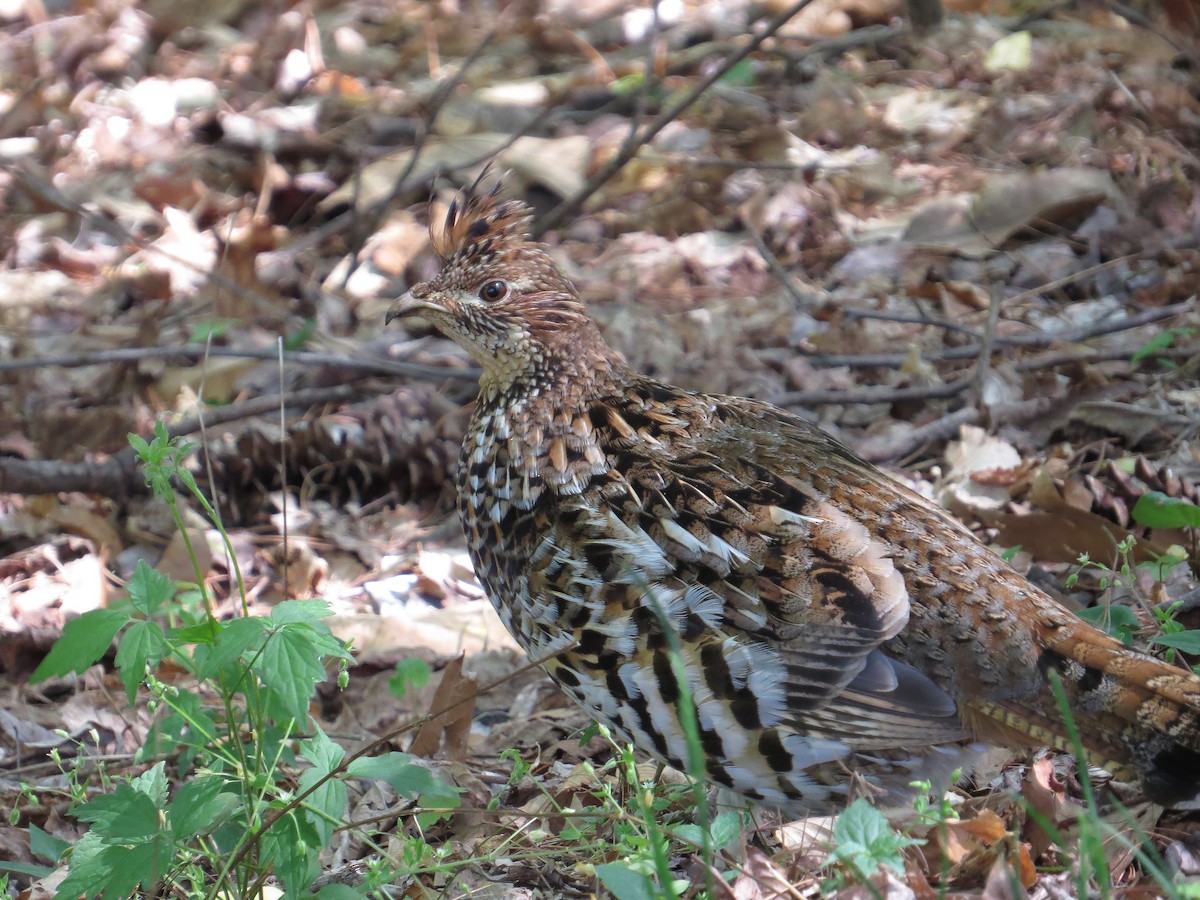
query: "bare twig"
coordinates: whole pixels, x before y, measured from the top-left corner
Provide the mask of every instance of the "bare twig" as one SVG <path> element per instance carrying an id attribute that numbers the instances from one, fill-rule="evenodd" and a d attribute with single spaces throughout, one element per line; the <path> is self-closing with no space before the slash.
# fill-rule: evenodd
<path id="1" fill-rule="evenodd" d="M 890 403 L 919 400 L 944 399 L 956 396 L 972 386 L 975 381 L 973 374 L 941 385 L 905 388 L 873 388 L 850 390 L 800 391 L 790 392 L 771 398 L 776 405 L 794 407 Z M 1055 351 L 1037 355 L 1013 364 L 1012 368 L 1017 372 L 1038 371 L 1081 362 L 1099 362 L 1131 359 L 1132 353 L 1129 349 Z M 1156 354 L 1165 358 L 1187 358 L 1195 355 L 1195 351 L 1181 348 L 1167 348 Z"/>
<path id="2" fill-rule="evenodd" d="M 963 425 L 978 424 L 982 419 L 982 413 L 977 407 L 969 406 L 949 413 L 914 429 L 903 437 L 870 439 L 858 443 L 854 449 L 865 459 L 872 462 L 903 460 L 927 446 L 941 443 L 957 437 Z M 993 425 L 1018 423 L 1043 415 L 1053 402 L 1050 398 L 1039 397 L 1008 404 L 999 404 L 990 411 L 990 417 Z"/>
<path id="3" fill-rule="evenodd" d="M 840 311 L 848 319 L 866 319 L 911 324 L 916 324 L 966 334 L 977 339 L 980 337 L 979 331 L 946 319 L 920 314 L 915 315 L 853 308 L 845 308 Z"/>
<path id="4" fill-rule="evenodd" d="M 797 286 L 778 258 L 755 228 L 747 224 L 747 231 L 763 259 L 791 299 L 799 306 L 804 306 L 806 299 Z"/>
<path id="5" fill-rule="evenodd" d="M 421 126 L 418 130 L 405 169 L 397 178 L 390 194 L 360 215 L 357 202 L 352 203 L 349 212 L 349 223 L 359 224 L 361 234 L 360 243 L 376 228 L 385 211 L 402 191 L 409 189 L 408 179 L 416 167 L 425 144 L 446 102 L 474 63 L 480 59 L 483 53 L 495 38 L 499 25 L 488 30 L 452 77 L 441 84 L 435 93 Z M 349 264 L 341 284 L 344 290 L 357 266 L 358 253 L 356 248 L 349 256 Z M 356 194 L 361 181 L 356 173 L 354 184 Z"/>
<path id="6" fill-rule="evenodd" d="M 991 369 L 991 357 L 997 343 L 997 330 L 1003 303 L 998 290 L 993 286 L 989 293 L 988 315 L 983 335 L 979 343 L 979 353 L 976 359 L 975 373 L 973 378 L 975 395 L 978 405 L 983 406 L 984 389 Z"/>
<path id="7" fill-rule="evenodd" d="M 1113 319 L 1052 333 L 996 336 L 992 350 L 1002 347 L 1044 347 L 1059 343 L 1075 343 L 1101 336 L 1133 329 L 1188 313 L 1194 309 L 1194 302 L 1188 301 L 1168 306 L 1140 311 L 1119 319 Z M 804 357 L 814 365 L 829 367 L 894 367 L 903 365 L 908 354 L 890 354 L 811 354 Z M 977 357 L 983 349 L 980 343 L 923 354 L 921 358 L 930 361 L 969 360 Z"/>
<path id="8" fill-rule="evenodd" d="M 76 368 L 88 366 L 137 362 L 154 359 L 194 362 L 207 356 L 216 357 L 274 360 L 278 354 L 273 348 L 256 348 L 206 347 L 196 346 L 130 348 L 45 357 L 0 361 L 0 372 L 51 367 Z M 291 351 L 284 354 L 284 362 L 304 366 L 331 366 L 384 375 L 395 375 L 426 380 L 453 380 L 471 382 L 478 380 L 479 370 L 471 368 L 463 369 L 433 366 L 368 357 L 354 358 L 312 351 Z"/>
<path id="9" fill-rule="evenodd" d="M 555 111 L 552 106 L 548 106 L 510 135 L 498 148 L 493 148 L 449 170 L 433 169 L 414 179 L 410 174 L 396 181 L 396 187 L 386 196 L 370 204 L 364 213 L 368 215 L 376 214 L 385 209 L 402 193 L 431 185 L 450 171 L 471 169 L 492 159 L 513 146 L 517 140 L 533 132 L 546 122 Z M 358 217 L 358 212 L 354 206 L 318 227 L 308 232 L 277 252 L 294 259 L 331 237 L 353 226 Z M 413 166 L 408 166 L 407 171 L 411 173 Z"/>
<path id="10" fill-rule="evenodd" d="M 0 457 L 0 493 L 25 494 L 40 494 L 75 491 L 103 495 L 119 500 L 146 494 L 148 490 L 139 473 L 135 454 L 128 446 L 105 461 L 70 462 L 59 460 L 27 460 Z M 299 390 L 283 395 L 266 395 L 222 408 L 206 411 L 202 423 L 208 427 L 263 415 L 282 406 L 290 408 L 307 408 L 317 404 L 340 403 L 358 398 L 363 392 L 352 386 Z M 202 422 L 199 416 L 168 426 L 169 437 L 192 434 L 200 430 Z"/>
<path id="11" fill-rule="evenodd" d="M 856 448 L 863 458 L 876 463 L 891 460 L 909 461 L 908 457 L 925 447 L 944 443 L 958 436 L 963 426 L 979 424 L 982 419 L 982 412 L 977 406 L 966 406 L 912 429 L 909 433 L 898 438 L 878 441 L 869 440 Z"/>
<path id="12" fill-rule="evenodd" d="M 271 308 L 277 301 L 260 292 L 250 289 L 234 280 L 182 255 L 166 250 L 149 239 L 139 238 L 122 225 L 88 209 L 63 193 L 46 178 L 35 172 L 27 165 L 0 162 L 0 169 L 9 171 L 23 188 L 43 202 L 62 212 L 71 214 L 86 222 L 88 226 L 138 250 L 156 255 L 182 268 L 200 275 L 208 282 L 238 297 L 246 299 L 256 308 Z"/>
<path id="13" fill-rule="evenodd" d="M 950 398 L 959 394 L 972 385 L 973 379 L 968 377 L 943 384 L 918 387 L 894 388 L 868 388 L 849 391 L 838 390 L 789 392 L 772 399 L 775 404 L 781 406 L 808 406 L 850 404 L 875 404 Z"/>
<path id="14" fill-rule="evenodd" d="M 812 0 L 798 0 L 769 21 L 761 32 L 679 100 L 665 110 L 642 131 L 628 140 L 610 161 L 574 194 L 549 213 L 533 224 L 532 235 L 537 238 L 558 227 L 581 208 L 586 201 L 635 157 L 642 146 L 647 143 L 691 106 L 734 66 L 754 52 Z"/>
<path id="15" fill-rule="evenodd" d="M 31 495 L 50 494 L 61 492 L 82 492 L 93 493 L 119 500 L 147 494 L 148 489 L 139 474 L 135 454 L 122 452 L 108 459 L 101 461 L 70 462 L 59 460 L 28 460 L 0 457 L 0 493 Z"/>

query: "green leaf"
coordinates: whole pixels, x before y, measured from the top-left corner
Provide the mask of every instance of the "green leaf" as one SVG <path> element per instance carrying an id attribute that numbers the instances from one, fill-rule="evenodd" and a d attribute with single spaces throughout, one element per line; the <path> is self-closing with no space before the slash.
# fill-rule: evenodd
<path id="1" fill-rule="evenodd" d="M 1159 351 L 1169 348 L 1174 342 L 1175 336 L 1169 329 L 1155 335 L 1143 344 L 1130 358 L 1130 362 L 1135 365 L 1147 359 L 1155 356 Z"/>
<path id="2" fill-rule="evenodd" d="M 409 761 L 413 758 L 401 752 L 391 752 L 383 756 L 359 758 L 350 764 L 347 772 L 354 776 L 381 780 L 387 783 L 402 796 L 408 799 L 414 799 L 422 794 L 445 786 L 440 784 L 429 770 Z"/>
<path id="3" fill-rule="evenodd" d="M 136 699 L 137 690 L 144 680 L 147 670 L 155 670 L 167 649 L 166 635 L 156 621 L 135 620 L 124 633 L 119 644 L 115 660 L 122 682 L 125 686 L 129 703 L 133 705 Z"/>
<path id="4" fill-rule="evenodd" d="M 28 876 L 32 880 L 45 878 L 54 873 L 57 868 L 33 863 L 22 863 L 11 860 L 0 860 L 0 872 Z M 5 887 L 4 875 L 0 875 L 0 888 Z"/>
<path id="5" fill-rule="evenodd" d="M 55 895 L 55 900 L 73 900 L 81 896 L 90 900 L 100 894 L 105 888 L 112 873 L 110 863 L 103 856 L 106 846 L 101 835 L 94 831 L 89 831 L 76 842 L 72 849 L 69 862 L 68 876 L 60 884 Z"/>
<path id="6" fill-rule="evenodd" d="M 311 339 L 317 330 L 317 321 L 313 316 L 304 319 L 301 326 L 286 336 L 284 340 L 284 351 L 294 351 L 301 350 Z"/>
<path id="7" fill-rule="evenodd" d="M 331 773 L 340 765 L 345 756 L 345 750 L 330 740 L 323 730 L 317 727 L 313 737 L 301 743 L 300 750 L 301 757 L 312 764 L 315 771 L 322 775 Z"/>
<path id="8" fill-rule="evenodd" d="M 203 660 L 199 668 L 201 677 L 209 677 L 238 661 L 243 653 L 262 639 L 268 628 L 268 620 L 262 617 L 237 618 L 221 624 L 221 629 L 214 642 L 210 652 Z"/>
<path id="9" fill-rule="evenodd" d="M 341 884 L 325 884 L 315 895 L 316 900 L 363 900 L 370 895 L 358 891 L 349 885 Z"/>
<path id="10" fill-rule="evenodd" d="M 70 843 L 60 839 L 31 823 L 29 827 L 31 852 L 37 857 L 53 862 L 58 861 L 64 852 L 71 847 Z"/>
<path id="11" fill-rule="evenodd" d="M 128 594 L 133 607 L 146 616 L 151 616 L 157 613 L 162 606 L 170 601 L 175 596 L 175 584 L 168 576 L 153 569 L 143 560 L 139 560 L 128 586 Z"/>
<path id="12" fill-rule="evenodd" d="M 871 875 L 881 865 L 899 873 L 904 872 L 904 860 L 901 851 L 906 847 L 925 843 L 900 834 L 892 829 L 885 816 L 867 801 L 860 798 L 852 803 L 837 819 L 834 829 L 834 850 L 827 862 L 839 861 L 850 865 L 859 875 Z"/>
<path id="13" fill-rule="evenodd" d="M 756 65 L 748 58 L 740 61 L 729 67 L 719 79 L 720 83 L 734 87 L 754 87 L 757 83 L 757 76 Z"/>
<path id="14" fill-rule="evenodd" d="M 1130 362 L 1135 365 L 1147 359 L 1157 356 L 1160 351 L 1170 348 L 1181 337 L 1188 337 L 1196 330 L 1191 328 L 1170 328 L 1157 333 L 1142 345 L 1130 358 Z"/>
<path id="15" fill-rule="evenodd" d="M 320 846 L 325 846 L 332 836 L 333 830 L 345 816 L 347 805 L 347 792 L 345 784 L 337 778 L 330 778 L 313 791 L 304 801 L 306 815 L 320 837 Z M 314 737 L 301 745 L 301 756 L 315 765 L 301 773 L 298 783 L 300 793 L 306 792 L 322 778 L 336 770 L 345 755 L 344 749 L 333 743 L 319 728 Z"/>
<path id="16" fill-rule="evenodd" d="M 644 88 L 646 79 L 643 73 L 639 72 L 632 72 L 613 81 L 610 85 L 610 89 L 614 96 L 618 97 L 631 95 Z"/>
<path id="17" fill-rule="evenodd" d="M 240 324 L 236 319 L 226 318 L 217 318 L 208 320 L 203 320 L 194 324 L 188 343 L 204 343 L 211 337 L 220 339 Z"/>
<path id="18" fill-rule="evenodd" d="M 81 896 L 91 898 L 101 895 L 114 898 L 132 896 L 137 885 L 154 883 L 160 880 L 173 862 L 174 846 L 169 833 L 160 827 L 156 811 L 149 796 L 123 783 L 112 794 L 99 796 L 75 813 L 80 820 L 93 822 L 93 828 L 76 843 L 70 853 L 68 875 L 55 894 L 56 899 L 73 900 Z"/>
<path id="19" fill-rule="evenodd" d="M 394 777 L 412 763 L 413 756 L 402 752 L 393 751 L 378 756 L 362 757 L 356 759 L 350 763 L 347 770 L 348 774 L 354 777 L 385 781 L 391 784 Z"/>
<path id="20" fill-rule="evenodd" d="M 171 633 L 174 640 L 187 644 L 213 644 L 222 632 L 222 623 L 212 619 L 205 618 L 196 624 L 175 629 Z"/>
<path id="21" fill-rule="evenodd" d="M 741 816 L 735 811 L 726 811 L 719 814 L 713 821 L 710 828 L 712 846 L 714 850 L 722 850 L 731 845 L 740 838 L 742 831 Z"/>
<path id="22" fill-rule="evenodd" d="M 337 826 L 343 822 L 347 810 L 348 798 L 346 785 L 338 778 L 329 778 L 304 799 L 304 811 L 319 838 L 318 846 L 322 847 L 328 844 Z M 301 774 L 298 784 L 301 791 L 306 791 L 322 777 L 314 770 L 310 769 Z"/>
<path id="23" fill-rule="evenodd" d="M 636 871 L 624 863 L 607 863 L 595 867 L 596 874 L 607 889 L 619 900 L 656 900 L 660 895 L 649 878 L 645 874 Z"/>
<path id="24" fill-rule="evenodd" d="M 144 438 L 134 433 L 127 433 L 127 441 L 141 460 L 147 461 L 151 454 L 150 446 Z"/>
<path id="25" fill-rule="evenodd" d="M 165 761 L 159 761 L 148 770 L 130 780 L 130 784 L 133 788 L 149 797 L 157 809 L 165 808 L 169 790 L 169 784 L 165 772 Z"/>
<path id="26" fill-rule="evenodd" d="M 320 873 L 318 854 L 321 846 L 318 836 L 308 821 L 295 810 L 290 810 L 278 818 L 263 836 L 260 845 L 264 862 L 273 863 L 276 875 L 283 883 L 289 896 L 300 897 Z"/>
<path id="27" fill-rule="evenodd" d="M 198 834 L 206 834 L 214 830 L 230 818 L 241 805 L 241 799 L 234 792 L 225 790 L 227 782 L 221 777 L 209 775 L 190 779 L 180 787 L 167 812 L 167 820 L 173 836 L 177 841 L 184 841 Z"/>
<path id="28" fill-rule="evenodd" d="M 104 898 L 134 896 L 135 889 L 141 884 L 151 884 L 158 881 L 166 871 L 173 858 L 173 847 L 167 835 L 161 835 L 154 840 L 131 847 L 109 845 L 102 850 L 100 856 L 108 871 L 103 890 Z"/>
<path id="29" fill-rule="evenodd" d="M 1200 655 L 1200 630 L 1189 630 L 1160 635 L 1152 639 L 1152 643 L 1172 648 L 1191 655 Z"/>
<path id="30" fill-rule="evenodd" d="M 279 625 L 295 623 L 312 624 L 333 614 L 326 600 L 294 600 L 280 603 L 271 610 L 270 617 L 272 622 Z"/>
<path id="31" fill-rule="evenodd" d="M 1140 629 L 1140 624 L 1135 613 L 1129 607 L 1119 604 L 1102 604 L 1097 606 L 1077 611 L 1078 616 L 1127 644 L 1131 643 L 1134 635 Z"/>
<path id="32" fill-rule="evenodd" d="M 254 663 L 254 669 L 266 686 L 271 715 L 278 720 L 291 719 L 298 723 L 306 723 L 309 701 L 314 693 L 316 684 L 327 679 L 327 674 L 316 646 L 316 637 L 311 626 L 303 623 L 283 626 L 269 636 L 262 653 Z"/>
<path id="33" fill-rule="evenodd" d="M 391 752 L 380 756 L 359 758 L 350 763 L 347 771 L 350 776 L 386 781 L 398 794 L 407 799 L 417 799 L 424 805 L 436 808 L 457 808 L 461 802 L 459 795 L 460 789 L 440 781 L 427 769 L 410 761 L 412 757 L 402 752 Z"/>
<path id="34" fill-rule="evenodd" d="M 1131 512 L 1132 517 L 1138 524 L 1152 528 L 1172 529 L 1200 527 L 1200 507 L 1184 499 L 1171 497 L 1161 492 L 1151 491 L 1139 498 Z"/>
<path id="35" fill-rule="evenodd" d="M 726 811 L 717 816 L 710 824 L 709 833 L 709 842 L 714 851 L 723 849 L 738 839 L 741 834 L 741 820 L 738 812 Z M 700 827 L 694 824 L 685 824 L 674 827 L 673 832 L 674 836 L 697 847 L 704 847 L 704 834 Z"/>
<path id="36" fill-rule="evenodd" d="M 66 624 L 62 635 L 29 678 L 30 683 L 38 683 L 50 677 L 82 672 L 102 658 L 108 650 L 115 636 L 131 619 L 126 611 L 106 608 L 89 611 Z"/>
<path id="37" fill-rule="evenodd" d="M 418 690 L 427 684 L 431 676 L 431 668 L 425 660 L 413 657 L 407 657 L 398 661 L 395 668 L 395 675 L 388 681 L 388 687 L 393 696 L 401 698 L 410 690 Z"/>
<path id="38" fill-rule="evenodd" d="M 99 795 L 75 810 L 72 814 L 81 821 L 92 823 L 92 831 L 106 839 L 116 837 L 125 842 L 132 843 L 147 840 L 157 833 L 159 826 L 158 809 L 150 797 L 126 784 L 119 784 L 112 793 Z"/>

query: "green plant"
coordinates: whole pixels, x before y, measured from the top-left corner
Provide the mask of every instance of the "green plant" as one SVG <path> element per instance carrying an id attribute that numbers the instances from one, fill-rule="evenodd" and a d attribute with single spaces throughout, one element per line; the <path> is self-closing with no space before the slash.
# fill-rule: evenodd
<path id="1" fill-rule="evenodd" d="M 742 813 L 726 810 L 709 820 L 707 816 L 696 816 L 697 808 L 688 801 L 694 800 L 695 785 L 664 785 L 660 782 L 641 779 L 638 775 L 634 750 L 630 745 L 613 742 L 606 728 L 599 726 L 600 733 L 612 743 L 615 754 L 612 766 L 628 789 L 625 800 L 619 797 L 611 781 L 602 781 L 597 795 L 609 816 L 611 847 L 620 855 L 620 860 L 594 866 L 596 874 L 607 889 L 620 900 L 662 900 L 681 896 L 692 883 L 672 873 L 671 860 L 682 854 L 700 853 L 710 873 L 716 862 L 716 854 L 734 844 L 741 836 L 744 826 Z M 679 810 L 689 818 L 702 818 L 703 824 L 692 821 L 670 823 L 670 809 Z M 710 883 L 704 896 L 712 897 L 717 892 Z"/>
<path id="2" fill-rule="evenodd" d="M 1188 327 L 1166 328 L 1157 333 L 1136 350 L 1129 360 L 1132 366 L 1148 360 L 1154 360 L 1162 364 L 1177 369 L 1177 364 L 1171 359 L 1159 356 L 1161 352 L 1175 345 L 1177 341 L 1194 335 L 1198 329 Z"/>
<path id="3" fill-rule="evenodd" d="M 1174 529 L 1189 529 L 1191 537 L 1191 556 L 1194 560 L 1197 556 L 1197 541 L 1200 534 L 1200 506 L 1183 499 L 1173 497 L 1157 491 L 1151 491 L 1138 498 L 1130 514 L 1136 523 L 1149 528 Z M 1179 563 L 1184 560 L 1184 556 L 1180 555 Z"/>
<path id="4" fill-rule="evenodd" d="M 1079 568 L 1065 579 L 1065 586 L 1069 589 L 1074 588 L 1085 570 L 1093 569 L 1099 572 L 1099 590 L 1105 594 L 1118 583 L 1132 586 L 1134 582 L 1133 566 L 1131 555 L 1136 542 L 1132 534 L 1117 545 L 1118 569 L 1114 569 L 1105 563 L 1093 561 L 1087 553 L 1081 554 L 1077 560 Z M 1108 602 L 1102 602 L 1093 607 L 1077 612 L 1080 617 L 1106 631 L 1126 644 L 1131 644 L 1140 624 L 1134 611 L 1127 606 Z"/>
<path id="5" fill-rule="evenodd" d="M 596 866 L 596 875 L 619 900 L 637 900 L 641 898 L 677 898 L 691 882 L 675 878 L 670 867 L 669 839 L 659 826 L 656 807 L 661 804 L 652 784 L 643 784 L 638 775 L 634 750 L 631 745 L 614 744 L 616 751 L 616 765 L 630 789 L 637 815 L 620 818 L 614 822 L 614 836 L 622 857 L 621 861 Z M 621 806 L 613 794 L 611 783 L 601 783 L 606 804 L 616 807 Z M 601 732 L 607 736 L 607 729 L 602 727 Z"/>
<path id="6" fill-rule="evenodd" d="M 349 646 L 333 637 L 323 621 L 331 612 L 323 600 L 285 601 L 265 616 L 249 616 L 232 546 L 216 511 L 183 463 L 192 445 L 170 437 L 160 422 L 151 441 L 130 435 L 153 493 L 167 504 L 187 543 L 177 483 L 205 512 L 224 542 L 241 598 L 243 617 L 218 621 L 190 544 L 196 583 L 183 586 L 139 562 L 124 600 L 74 619 L 32 676 L 33 682 L 84 670 L 105 656 L 113 640 L 118 639 L 115 664 L 131 705 L 144 690 L 156 719 L 138 759 L 148 763 L 156 754 L 169 757 L 183 781 L 172 796 L 165 758 L 132 777 L 102 778 L 100 795 L 87 795 L 73 769 L 64 765 L 74 816 L 91 827 L 70 851 L 68 875 L 58 889 L 57 897 L 122 897 L 139 890 L 209 897 L 255 897 L 271 873 L 294 895 L 303 892 L 319 874 L 318 855 L 344 821 L 348 802 L 343 776 L 386 780 L 401 796 L 433 808 L 456 806 L 457 793 L 402 753 L 349 757 L 309 717 L 309 704 L 332 663 L 343 683 L 351 658 Z M 167 683 L 155 674 L 166 659 L 187 675 Z M 424 843 L 414 838 L 411 857 L 419 864 L 430 856 Z M 395 872 L 378 865 L 371 876 L 377 880 Z M 418 825 L 429 825 L 442 813 L 428 812 Z M 408 683 L 420 682 L 421 673 L 406 668 Z M 180 604 L 181 595 L 198 597 L 199 604 Z"/>
<path id="7" fill-rule="evenodd" d="M 1134 565 L 1131 558 L 1136 538 L 1130 536 L 1118 544 L 1119 568 L 1115 571 L 1105 564 L 1092 561 L 1086 553 L 1078 558 L 1079 569 L 1066 578 L 1066 587 L 1075 587 L 1083 570 L 1094 569 L 1100 571 L 1099 586 L 1102 591 L 1107 591 L 1119 584 L 1128 588 L 1136 595 L 1137 581 L 1134 569 L 1149 569 L 1158 581 L 1165 579 L 1170 570 L 1186 562 L 1183 554 L 1171 553 Z M 1138 597 L 1140 604 L 1148 610 L 1158 628 L 1158 633 L 1149 638 L 1149 643 L 1167 648 L 1166 659 L 1174 663 L 1177 652 L 1200 656 L 1200 630 L 1188 629 L 1174 618 L 1182 607 L 1178 603 L 1166 608 L 1152 605 L 1144 598 Z M 1078 612 L 1080 617 L 1102 628 L 1128 645 L 1143 626 L 1134 609 L 1127 605 L 1111 602 L 1104 602 Z M 1153 499 L 1150 505 L 1142 507 L 1142 514 L 1154 521 L 1163 521 L 1145 510 L 1170 510 L 1164 514 L 1165 521 L 1176 522 L 1182 517 L 1190 522 L 1191 511 L 1174 503 L 1164 505 Z M 1200 673 L 1200 664 L 1195 669 Z"/>
<path id="8" fill-rule="evenodd" d="M 929 780 L 912 781 L 910 784 L 917 792 L 913 800 L 913 808 L 917 815 L 915 824 L 928 827 L 939 827 L 944 825 L 946 821 L 955 818 L 957 814 L 950 800 L 944 796 L 935 801 L 931 799 L 933 785 Z M 957 769 L 951 774 L 950 783 L 954 784 L 962 778 L 963 773 L 961 769 Z"/>
<path id="9" fill-rule="evenodd" d="M 833 849 L 825 861 L 824 866 L 838 866 L 855 879 L 866 885 L 870 884 L 870 878 L 882 867 L 903 875 L 905 867 L 903 850 L 908 847 L 923 845 L 926 841 L 903 834 L 892 827 L 885 816 L 865 799 L 859 798 L 852 803 L 838 816 L 834 826 Z M 836 886 L 843 880 L 839 872 L 831 886 Z"/>

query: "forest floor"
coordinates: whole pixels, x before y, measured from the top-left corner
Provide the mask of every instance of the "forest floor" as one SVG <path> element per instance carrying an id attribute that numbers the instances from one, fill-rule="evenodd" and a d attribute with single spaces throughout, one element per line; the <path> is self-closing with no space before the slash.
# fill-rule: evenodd
<path id="1" fill-rule="evenodd" d="M 118 605 L 147 567 L 176 583 L 203 585 L 214 616 L 268 615 L 286 600 L 324 600 L 332 634 L 354 643 L 348 685 L 316 684 L 312 720 L 343 746 L 404 750 L 460 792 L 458 812 L 418 822 L 388 783 L 355 781 L 344 828 L 320 858 L 323 871 L 352 884 L 373 857 L 391 860 L 393 896 L 667 896 L 657 850 L 686 896 L 1070 896 L 1084 889 L 1199 896 L 1200 817 L 1137 806 L 1138 830 L 1108 805 L 1117 787 L 1089 806 L 1068 756 L 996 754 L 960 789 L 923 846 L 866 858 L 865 868 L 830 856 L 835 825 L 816 821 L 780 828 L 767 815 L 708 836 L 707 858 L 685 841 L 695 799 L 663 775 L 656 816 L 670 834 L 647 833 L 614 773 L 623 757 L 517 650 L 474 579 L 454 514 L 451 480 L 476 375 L 462 350 L 419 325 L 383 327 L 386 308 L 408 286 L 438 271 L 427 225 L 486 164 L 537 211 L 535 226 L 615 344 L 638 369 L 689 388 L 751 396 L 797 411 L 952 512 L 1014 565 L 1083 614 L 1193 664 L 1200 649 L 1200 440 L 1200 48 L 1179 3 L 1160 19 L 1093 5 L 955 4 L 940 29 L 914 35 L 895 0 L 818 0 L 788 19 L 786 2 L 663 0 L 654 11 L 625 1 L 275 3 L 102 0 L 84 5 L 0 1 L 0 809 L 0 866 L 23 897 L 47 896 L 66 871 L 56 852 L 88 831 L 71 806 L 151 767 L 142 750 L 164 710 L 142 689 L 131 706 L 106 641 L 80 673 L 30 680 L 67 621 Z M 187 496 L 177 517 L 147 486 L 127 435 L 151 437 L 157 420 L 199 445 L 184 461 L 221 513 L 221 529 Z M 432 731 L 413 726 L 453 695 L 473 712 Z M 1104 827 L 1100 859 L 1084 860 L 1081 820 Z M 170 756 L 170 795 L 195 773 Z M 150 674 L 168 685 L 185 674 L 165 663 Z"/>

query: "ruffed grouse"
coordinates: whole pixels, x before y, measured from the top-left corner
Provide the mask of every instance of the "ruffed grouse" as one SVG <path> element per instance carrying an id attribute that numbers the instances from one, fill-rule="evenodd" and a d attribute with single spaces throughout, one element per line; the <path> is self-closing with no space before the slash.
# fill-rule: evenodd
<path id="1" fill-rule="evenodd" d="M 1200 790 L 1200 677 L 1125 647 L 1065 609 L 982 546 L 947 513 L 889 478 L 806 421 L 760 401 L 690 392 L 636 373 L 604 341 L 575 291 L 541 245 L 527 238 L 528 207 L 498 198 L 498 188 L 458 199 L 432 238 L 445 269 L 396 301 L 386 319 L 418 313 L 469 351 L 483 369 L 478 401 L 461 452 L 457 502 L 477 574 L 503 620 L 521 644 L 582 707 L 639 747 L 675 767 L 689 768 L 673 651 L 681 655 L 710 780 L 789 813 L 836 811 L 846 803 L 854 772 L 886 806 L 899 806 L 915 778 L 938 779 L 969 762 L 981 744 L 1070 748 L 1069 735 L 1049 684 L 1049 672 L 1058 671 L 1091 762 L 1141 783 L 1149 797 L 1172 806 Z"/>

